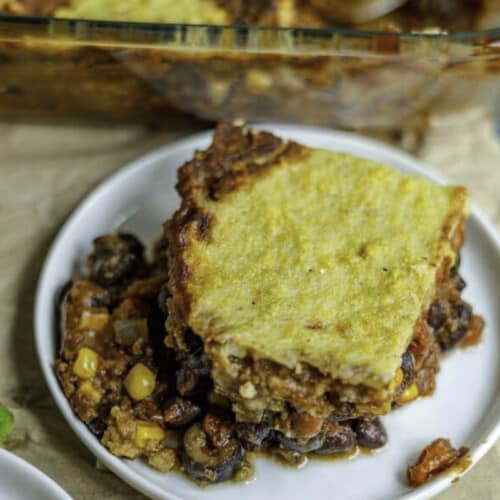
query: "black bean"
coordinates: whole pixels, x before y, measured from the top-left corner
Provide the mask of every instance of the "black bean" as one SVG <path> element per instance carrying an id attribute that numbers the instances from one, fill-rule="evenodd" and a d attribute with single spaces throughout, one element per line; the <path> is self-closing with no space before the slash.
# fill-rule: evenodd
<path id="1" fill-rule="evenodd" d="M 323 444 L 320 448 L 314 451 L 315 454 L 326 455 L 349 451 L 356 445 L 356 436 L 350 425 L 341 425 L 337 424 L 332 426 L 326 434 Z"/>
<path id="2" fill-rule="evenodd" d="M 262 445 L 264 441 L 270 437 L 272 429 L 268 425 L 266 422 L 262 422 L 258 423 L 236 423 L 236 431 L 238 436 L 245 446 L 246 447 L 251 449 L 258 448 Z"/>
<path id="3" fill-rule="evenodd" d="M 453 319 L 458 321 L 464 325 L 469 326 L 472 316 L 471 309 L 462 303 L 458 303 L 453 309 L 453 314 L 452 312 Z"/>
<path id="4" fill-rule="evenodd" d="M 444 328 L 440 330 L 436 333 L 436 339 L 442 351 L 446 351 L 451 349 L 462 340 L 466 333 L 467 329 L 462 326 L 460 326 L 453 328 Z"/>
<path id="5" fill-rule="evenodd" d="M 244 449 L 240 441 L 236 438 L 232 437 L 224 447 L 216 448 L 211 448 L 209 442 L 207 434 L 204 431 L 200 423 L 195 423 L 186 431 L 183 441 L 183 449 L 181 455 L 182 465 L 185 472 L 190 476 L 199 481 L 213 483 L 224 481 L 233 477 L 243 461 L 245 453 Z"/>
<path id="6" fill-rule="evenodd" d="M 184 426 L 192 422 L 201 412 L 201 408 L 193 402 L 187 399 L 178 397 L 166 403 L 163 414 L 165 422 L 174 427 L 179 427 Z"/>
<path id="7" fill-rule="evenodd" d="M 148 317 L 148 325 L 149 339 L 153 348 L 153 358 L 157 367 L 158 367 L 160 376 L 163 379 L 173 377 L 177 368 L 175 352 L 171 349 L 166 347 L 164 343 L 165 333 L 166 335 L 165 324 L 165 318 L 159 309 L 153 309 Z"/>
<path id="8" fill-rule="evenodd" d="M 209 375 L 211 370 L 211 362 L 207 355 L 203 354 L 198 357 L 194 356 L 190 356 L 187 360 L 184 361 L 183 366 L 190 369 L 197 375 L 202 376 Z"/>
<path id="9" fill-rule="evenodd" d="M 408 351 L 407 350 L 402 357 L 402 361 L 401 368 L 403 372 L 405 380 L 410 379 L 413 377 L 415 371 L 414 362 L 414 358 L 412 354 Z"/>
<path id="10" fill-rule="evenodd" d="M 443 351 L 450 350 L 460 342 L 465 336 L 469 328 L 472 317 L 472 312 L 470 306 L 469 306 L 463 302 L 459 302 L 451 305 L 452 309 L 452 317 L 450 322 L 443 328 L 436 333 L 436 338 L 440 346 Z"/>
<path id="11" fill-rule="evenodd" d="M 303 443 L 295 439 L 286 437 L 283 433 L 278 433 L 277 436 L 280 442 L 284 447 L 297 452 L 302 453 L 306 453 L 317 450 L 323 446 L 325 435 L 321 433 L 307 441 L 308 442 Z"/>
<path id="12" fill-rule="evenodd" d="M 448 332 L 447 331 L 447 335 L 439 335 L 438 340 L 440 346 L 444 351 L 449 350 L 455 347 L 465 336 L 467 332 L 467 328 L 462 325 Z"/>
<path id="13" fill-rule="evenodd" d="M 446 315 L 441 304 L 436 302 L 430 306 L 427 318 L 428 323 L 432 328 L 436 330 L 442 327 L 446 321 Z"/>
<path id="14" fill-rule="evenodd" d="M 196 355 L 200 354 L 203 350 L 203 342 L 201 338 L 197 335 L 189 328 L 184 335 L 184 341 L 186 345 L 186 350 L 191 354 Z"/>
<path id="15" fill-rule="evenodd" d="M 358 445 L 373 449 L 379 448 L 385 445 L 387 441 L 387 435 L 384 426 L 378 418 L 358 418 L 353 423 L 353 429 L 356 434 Z"/>
<path id="16" fill-rule="evenodd" d="M 136 236 L 132 234 L 128 233 L 119 233 L 118 237 L 122 240 L 126 242 L 130 252 L 138 257 L 143 255 L 144 251 L 144 246 Z"/>
<path id="17" fill-rule="evenodd" d="M 101 438 L 106 430 L 107 428 L 107 424 L 105 420 L 101 417 L 97 417 L 87 424 L 87 425 L 91 432 L 99 438 Z"/>
<path id="18" fill-rule="evenodd" d="M 176 386 L 178 393 L 183 396 L 190 395 L 194 393 L 197 387 L 199 381 L 199 377 L 189 368 L 183 367 L 177 371 L 177 375 Z"/>
<path id="19" fill-rule="evenodd" d="M 128 279 L 132 278 L 139 268 L 144 265 L 144 250 L 143 246 L 135 236 L 128 234 L 121 234 L 117 236 L 104 236 L 94 240 L 94 249 L 87 261 L 90 277 L 93 281 L 105 287 L 121 284 Z"/>

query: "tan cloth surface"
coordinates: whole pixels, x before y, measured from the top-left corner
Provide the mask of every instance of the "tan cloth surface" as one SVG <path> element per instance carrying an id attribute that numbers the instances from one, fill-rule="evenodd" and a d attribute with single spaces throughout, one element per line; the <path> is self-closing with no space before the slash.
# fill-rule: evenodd
<path id="1" fill-rule="evenodd" d="M 187 129 L 153 132 L 138 128 L 102 128 L 11 124 L 0 124 L 0 399 L 12 409 L 16 419 L 15 430 L 10 443 L 13 452 L 32 463 L 53 478 L 76 499 L 105 498 L 143 498 L 111 473 L 96 470 L 94 459 L 72 432 L 56 408 L 42 378 L 33 344 L 32 313 L 35 287 L 43 260 L 53 238 L 63 221 L 78 203 L 96 184 L 122 165 L 150 150 L 191 132 Z M 491 125 L 479 115 L 473 114 L 466 119 L 449 118 L 433 125 L 429 134 L 419 149 L 419 156 L 452 181 L 469 185 L 474 198 L 500 229 L 500 143 L 494 139 Z M 500 496 L 500 442 L 479 465 L 439 498 L 443 500 L 494 499 Z M 463 404 L 469 404 L 465 395 Z"/>

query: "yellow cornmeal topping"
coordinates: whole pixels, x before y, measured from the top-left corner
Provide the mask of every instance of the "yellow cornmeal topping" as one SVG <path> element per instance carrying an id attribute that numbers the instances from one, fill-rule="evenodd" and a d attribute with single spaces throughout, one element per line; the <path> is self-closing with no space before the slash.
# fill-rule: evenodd
<path id="1" fill-rule="evenodd" d="M 423 305 L 431 300 L 437 267 L 444 257 L 453 253 L 443 229 L 447 216 L 457 210 L 460 214 L 452 219 L 457 223 L 468 209 L 466 188 L 439 186 L 419 177 L 405 175 L 391 168 L 349 155 L 320 150 L 308 150 L 304 157 L 276 167 L 250 185 L 228 194 L 220 201 L 204 200 L 203 207 L 215 215 L 211 238 L 201 241 L 195 240 L 184 255 L 193 277 L 187 284 L 192 299 L 189 325 L 204 339 L 208 351 L 228 351 L 273 360 L 292 369 L 299 362 L 305 362 L 319 369 L 322 373 L 349 383 L 381 388 L 393 378 L 410 341 Z"/>
<path id="2" fill-rule="evenodd" d="M 187 1 L 175 0 L 71 0 L 69 6 L 56 9 L 55 17 L 84 19 L 96 19 L 121 21 L 154 22 L 200 24 L 233 24 L 226 9 L 219 6 L 216 0 L 191 0 Z M 295 16 L 295 7 L 294 0 L 275 0 L 276 25 L 281 26 L 289 26 L 294 24 Z"/>
<path id="3" fill-rule="evenodd" d="M 229 24 L 229 19 L 226 11 L 218 6 L 214 0 L 192 0 L 186 1 L 170 0 L 71 0 L 70 6 L 56 9 L 55 17 L 86 19 L 100 19 L 122 21 L 154 22 L 185 23 Z"/>

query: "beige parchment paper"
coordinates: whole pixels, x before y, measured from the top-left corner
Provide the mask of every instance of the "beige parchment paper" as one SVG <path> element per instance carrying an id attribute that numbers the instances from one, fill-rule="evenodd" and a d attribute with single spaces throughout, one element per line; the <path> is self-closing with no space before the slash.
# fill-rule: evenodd
<path id="1" fill-rule="evenodd" d="M 9 123 L 0 124 L 0 399 L 12 409 L 16 419 L 15 428 L 10 444 L 12 451 L 33 464 L 54 479 L 76 499 L 133 499 L 144 498 L 111 473 L 95 469 L 95 460 L 72 432 L 54 405 L 39 368 L 33 343 L 32 310 L 37 279 L 46 253 L 57 231 L 70 212 L 89 191 L 116 169 L 150 150 L 193 132 L 184 125 L 179 129 L 173 124 L 168 130 L 152 131 L 139 127 L 103 127 Z M 418 156 L 451 181 L 467 185 L 470 189 L 474 200 L 484 209 L 500 232 L 500 141 L 495 136 L 492 123 L 476 111 L 466 116 L 450 116 L 431 123 L 430 130 L 422 141 L 402 139 L 403 144 L 417 151 Z M 500 499 L 500 441 L 480 463 L 477 467 L 439 498 L 443 500 Z M 469 404 L 465 396 L 462 404 Z"/>

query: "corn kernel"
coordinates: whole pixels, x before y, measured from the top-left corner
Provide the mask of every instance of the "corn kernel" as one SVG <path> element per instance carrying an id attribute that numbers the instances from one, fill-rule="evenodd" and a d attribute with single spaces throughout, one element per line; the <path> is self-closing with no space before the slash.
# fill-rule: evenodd
<path id="1" fill-rule="evenodd" d="M 93 313 L 89 311 L 84 311 L 81 316 L 80 319 L 79 327 L 83 329 L 87 329 L 91 330 L 98 331 L 105 327 L 109 321 L 110 315 L 106 313 Z"/>
<path id="2" fill-rule="evenodd" d="M 142 363 L 138 363 L 129 372 L 124 382 L 125 387 L 130 396 L 135 400 L 139 401 L 151 395 L 154 390 L 156 382 L 156 378 L 154 373 Z"/>
<path id="3" fill-rule="evenodd" d="M 78 390 L 79 393 L 83 394 L 93 401 L 93 402 L 97 404 L 99 403 L 101 399 L 101 395 L 99 391 L 94 387 L 90 381 L 86 381 L 81 384 L 81 385 Z"/>
<path id="4" fill-rule="evenodd" d="M 243 399 L 252 399 L 256 396 L 257 392 L 255 386 L 250 382 L 248 381 L 239 387 L 239 393 Z"/>
<path id="5" fill-rule="evenodd" d="M 403 404 L 409 403 L 411 401 L 415 400 L 419 395 L 419 393 L 418 388 L 416 384 L 413 384 L 408 388 L 401 394 L 397 400 L 398 403 Z"/>
<path id="6" fill-rule="evenodd" d="M 82 379 L 87 379 L 91 378 L 95 375 L 97 371 L 98 361 L 98 354 L 91 349 L 84 347 L 79 351 L 75 362 L 73 366 L 73 373 Z"/>
<path id="7" fill-rule="evenodd" d="M 135 445 L 139 448 L 145 448 L 149 441 L 160 441 L 166 438 L 166 432 L 159 425 L 152 423 L 144 421 L 136 421 L 136 431 L 135 435 L 134 440 Z"/>
<path id="8" fill-rule="evenodd" d="M 390 392 L 394 392 L 401 384 L 402 383 L 404 378 L 404 374 L 401 368 L 399 368 L 396 373 L 394 378 L 391 382 L 389 389 Z"/>

